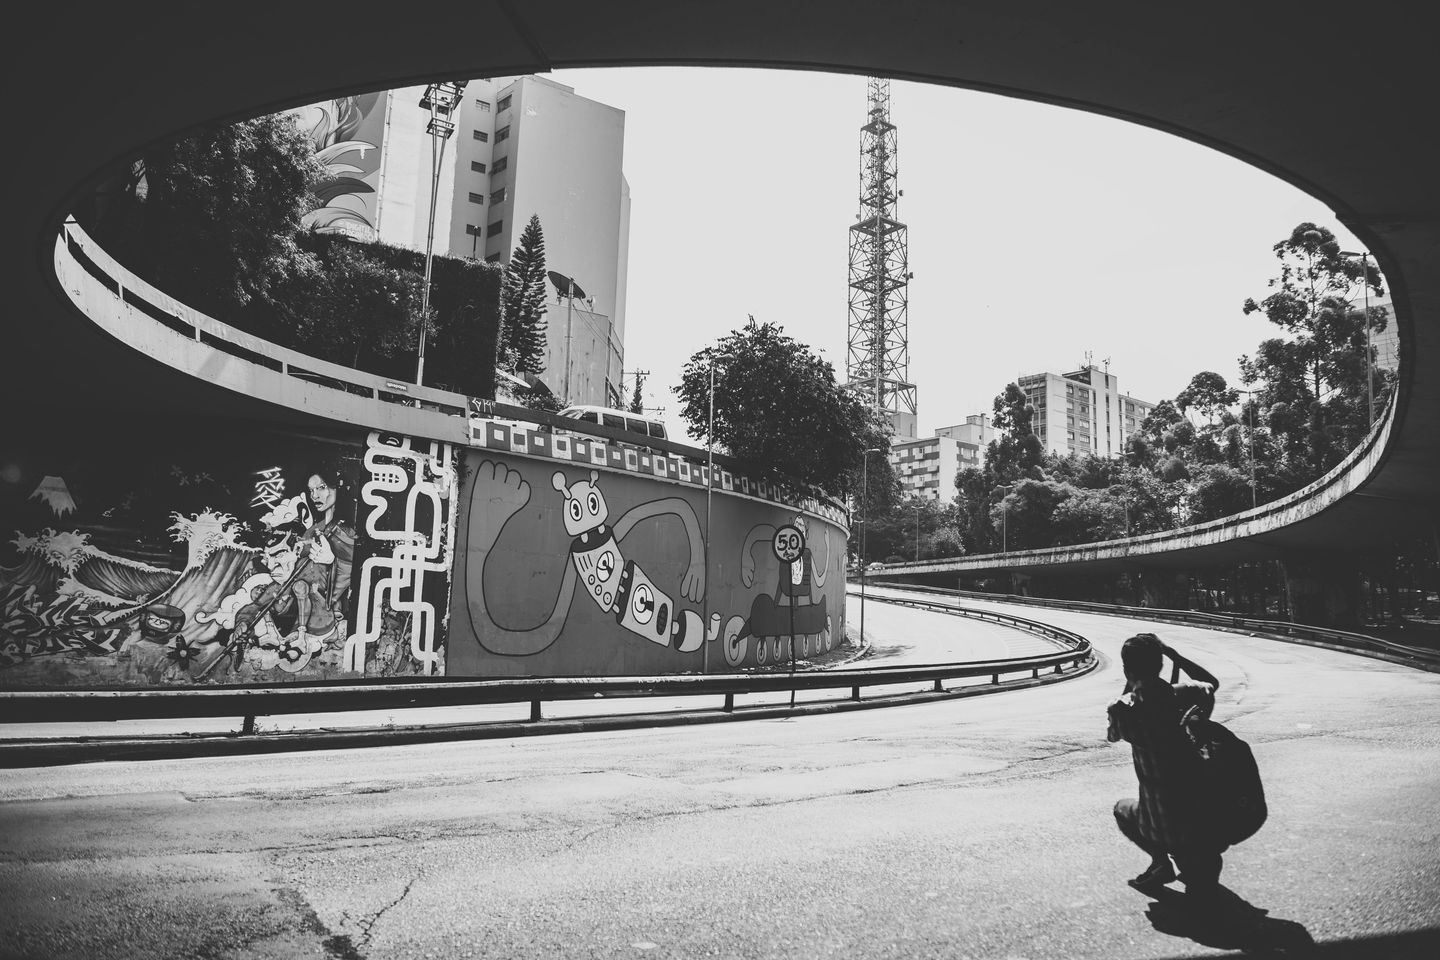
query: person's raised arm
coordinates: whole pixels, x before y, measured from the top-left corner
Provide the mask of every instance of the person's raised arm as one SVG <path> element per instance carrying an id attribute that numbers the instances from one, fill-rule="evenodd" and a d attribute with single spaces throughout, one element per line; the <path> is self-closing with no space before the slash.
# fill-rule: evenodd
<path id="1" fill-rule="evenodd" d="M 1162 645 L 1162 651 L 1165 655 L 1170 657 L 1174 665 L 1171 682 L 1178 680 L 1178 674 L 1182 670 L 1192 679 L 1211 686 L 1213 692 L 1218 690 L 1220 682 L 1213 674 L 1193 661 L 1180 654 L 1173 648 L 1168 645 Z"/>

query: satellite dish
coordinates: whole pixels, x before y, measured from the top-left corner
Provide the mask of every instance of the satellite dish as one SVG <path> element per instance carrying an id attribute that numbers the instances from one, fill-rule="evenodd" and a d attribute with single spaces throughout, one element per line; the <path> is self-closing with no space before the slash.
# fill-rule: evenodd
<path id="1" fill-rule="evenodd" d="M 579 285 L 572 279 L 552 270 L 547 272 L 548 277 L 559 293 L 585 299 L 586 295 Z"/>

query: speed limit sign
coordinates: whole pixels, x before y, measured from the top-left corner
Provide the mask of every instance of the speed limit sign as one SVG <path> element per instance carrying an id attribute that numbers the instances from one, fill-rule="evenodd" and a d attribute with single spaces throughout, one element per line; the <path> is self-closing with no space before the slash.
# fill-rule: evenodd
<path id="1" fill-rule="evenodd" d="M 802 531 L 796 526 L 788 524 L 779 528 L 776 533 L 772 545 L 775 556 L 783 563 L 792 563 L 801 557 L 805 548 L 805 537 Z"/>

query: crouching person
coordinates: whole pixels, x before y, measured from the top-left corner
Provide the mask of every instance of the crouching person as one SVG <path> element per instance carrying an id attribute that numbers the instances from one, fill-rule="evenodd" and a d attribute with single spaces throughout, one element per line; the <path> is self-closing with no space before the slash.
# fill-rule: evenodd
<path id="1" fill-rule="evenodd" d="M 1189 707 L 1211 705 L 1219 682 L 1212 674 L 1170 649 L 1153 634 L 1139 634 L 1124 641 L 1121 656 L 1126 682 L 1123 696 L 1109 706 L 1109 740 L 1130 742 L 1138 781 L 1138 799 L 1123 799 L 1115 805 L 1114 814 L 1122 834 L 1151 856 L 1151 866 L 1128 883 L 1150 895 L 1179 876 L 1188 894 L 1208 899 L 1217 892 L 1224 845 L 1212 837 L 1203 808 L 1198 755 L 1185 736 L 1180 721 Z M 1167 654 L 1175 664 L 1174 681 L 1182 669 L 1196 683 L 1167 683 L 1160 675 Z"/>

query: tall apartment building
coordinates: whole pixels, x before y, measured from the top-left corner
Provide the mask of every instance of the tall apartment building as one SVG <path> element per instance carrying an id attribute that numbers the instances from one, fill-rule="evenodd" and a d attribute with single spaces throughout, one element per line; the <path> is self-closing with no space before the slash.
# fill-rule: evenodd
<path id="1" fill-rule="evenodd" d="M 578 96 L 572 88 L 541 77 L 471 79 L 449 121 L 456 127 L 443 149 L 435 198 L 434 251 L 452 256 L 507 262 L 532 214 L 539 217 L 545 239 L 547 268 L 573 279 L 587 296 L 568 304 L 550 289 L 544 381 L 555 395 L 576 403 L 618 406 L 621 400 L 630 209 L 630 189 L 622 171 L 625 111 Z M 305 219 L 317 229 L 422 250 L 426 250 L 433 176 L 429 110 L 418 106 L 426 88 L 418 86 L 328 101 L 294 111 L 332 175 L 322 190 L 322 205 Z"/>
<path id="2" fill-rule="evenodd" d="M 1078 370 L 1066 374 L 1038 373 L 1019 378 L 1017 382 L 1035 409 L 1034 429 L 1045 450 L 1060 455 L 1115 457 L 1123 454 L 1127 437 L 1136 432 L 1155 404 L 1119 393 L 1117 377 L 1090 363 Z"/>
<path id="3" fill-rule="evenodd" d="M 938 429 L 933 437 L 892 442 L 888 458 L 899 479 L 903 496 L 924 496 L 932 499 L 949 501 L 955 494 L 955 479 L 960 470 L 983 465 L 986 446 L 993 438 L 993 429 L 985 415 L 969 416 L 964 423 Z"/>

